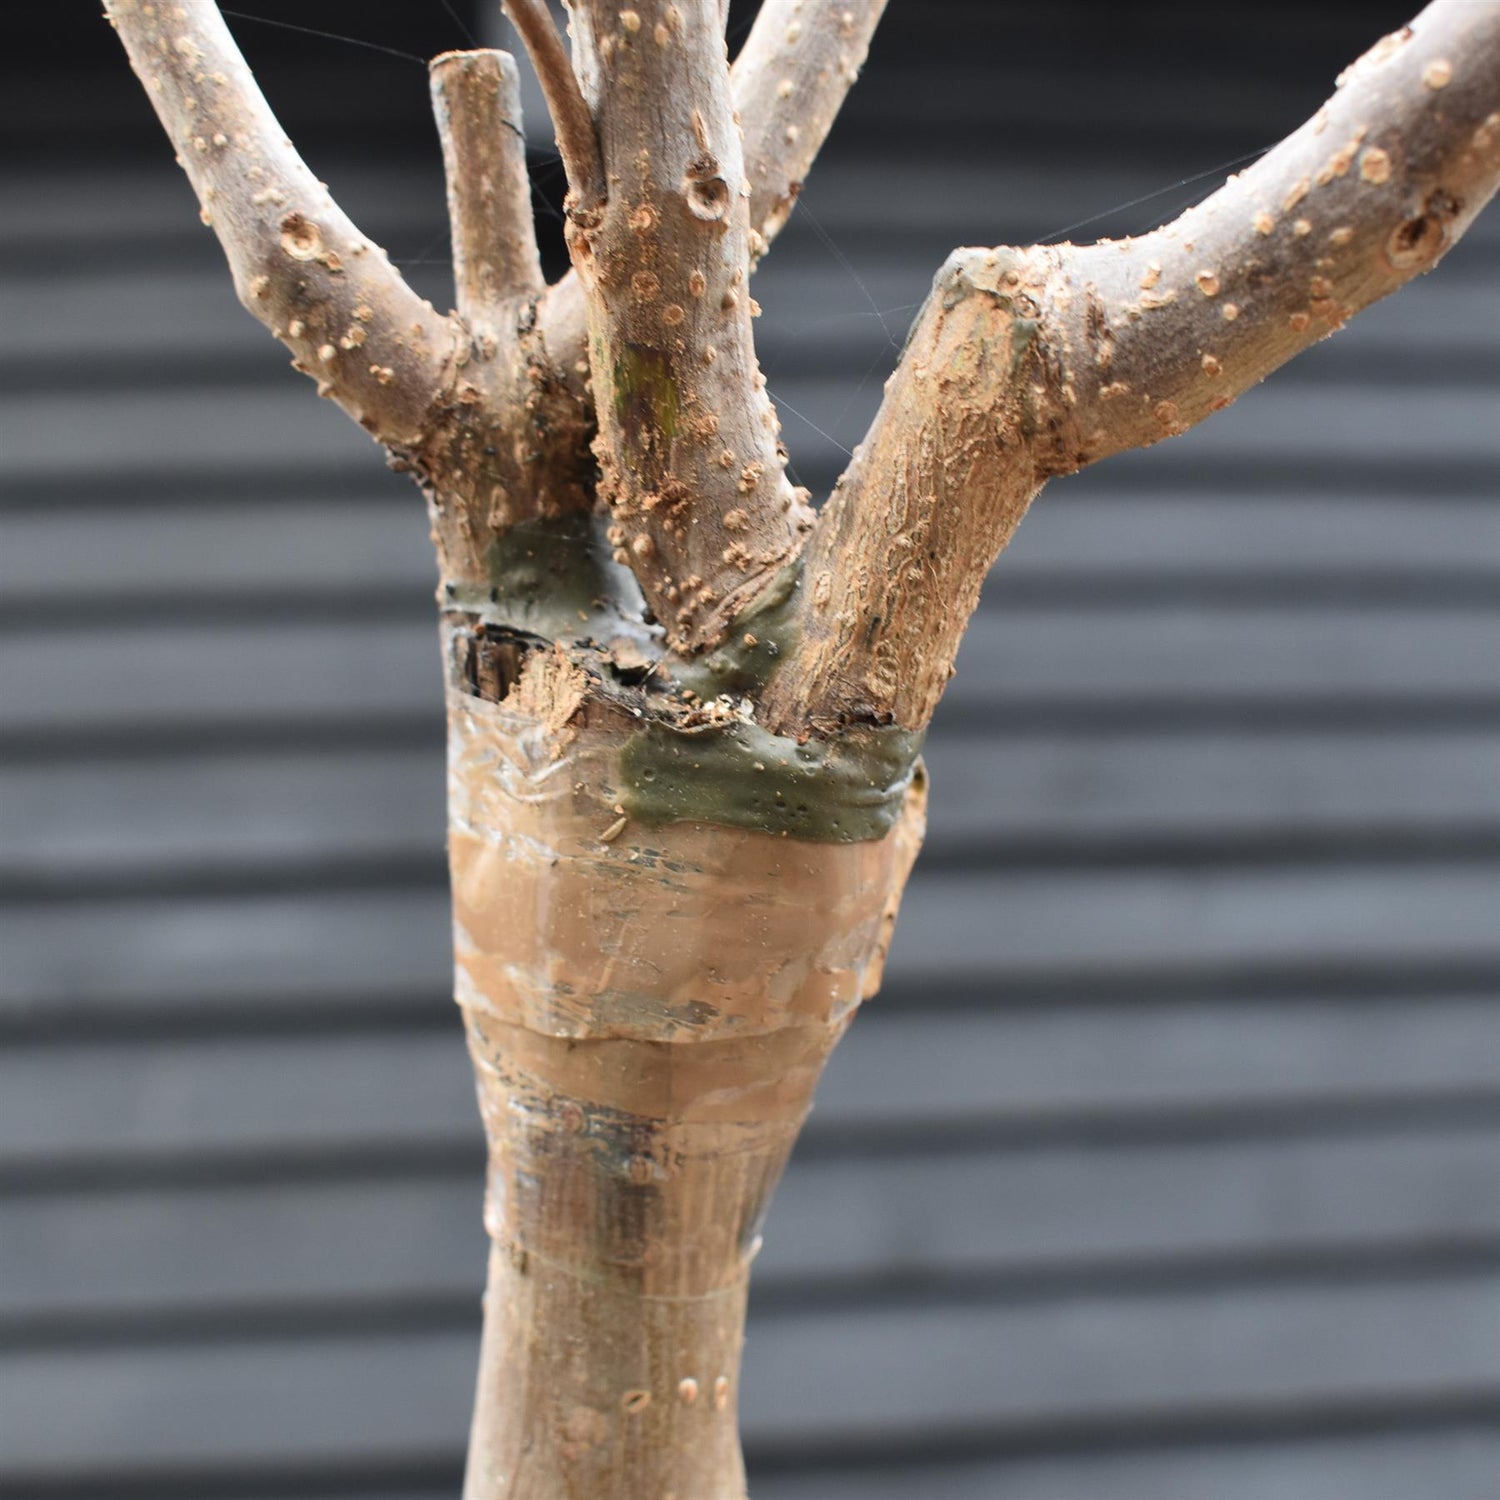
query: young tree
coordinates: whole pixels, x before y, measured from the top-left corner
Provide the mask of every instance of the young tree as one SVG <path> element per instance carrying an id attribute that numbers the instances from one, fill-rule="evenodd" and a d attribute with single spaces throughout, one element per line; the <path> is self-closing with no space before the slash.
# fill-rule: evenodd
<path id="1" fill-rule="evenodd" d="M 450 828 L 457 982 L 490 1150 L 487 1220 L 492 1242 L 468 1500 L 734 1500 L 744 1492 L 734 1405 L 748 1271 L 762 1217 L 830 1050 L 878 978 L 903 886 L 923 832 L 921 744 L 985 574 L 1046 479 L 1187 430 L 1356 312 L 1437 263 L 1500 184 L 1500 2 L 1440 0 L 1353 65 L 1315 118 L 1203 203 L 1151 234 L 1114 243 L 956 251 L 939 270 L 867 437 L 821 512 L 788 481 L 776 414 L 755 361 L 749 276 L 781 226 L 864 56 L 884 0 L 766 0 L 732 69 L 726 57 L 723 0 L 573 0 L 571 58 L 542 0 L 508 0 L 549 104 L 567 174 L 568 276 L 546 286 L 534 241 L 512 59 L 499 51 L 448 53 L 432 62 L 432 92 L 447 168 L 457 312 L 437 314 L 339 210 L 283 137 L 211 0 L 105 0 L 113 20 L 228 256 L 241 299 L 427 494 L 437 549 L 449 708 Z"/>

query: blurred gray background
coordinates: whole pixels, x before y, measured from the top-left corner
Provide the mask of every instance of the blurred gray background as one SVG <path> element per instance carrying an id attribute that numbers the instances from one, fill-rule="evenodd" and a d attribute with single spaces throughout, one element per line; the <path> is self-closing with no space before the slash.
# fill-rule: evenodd
<path id="1" fill-rule="evenodd" d="M 1051 487 L 996 571 L 932 740 L 933 822 L 881 995 L 838 1056 L 772 1218 L 753 1305 L 743 1409 L 756 1500 L 1494 1500 L 1500 1485 L 1500 226 L 1493 212 L 1439 271 L 1187 438 Z M 81 1 L 6 7 L 0 219 L 0 751 L 0 1492 L 14 1500 L 430 1500 L 457 1495 L 482 1281 L 479 1134 L 447 977 L 438 659 L 421 500 L 236 305 L 217 250 L 106 25 Z M 866 74 L 758 288 L 764 365 L 802 481 L 824 492 L 868 419 L 916 301 L 952 245 L 1128 231 L 1168 216 L 1312 112 L 1339 68 L 1406 13 L 1393 3 L 1134 4 L 895 0 Z M 232 21 L 291 132 L 355 218 L 447 308 L 442 189 L 420 58 L 496 28 L 469 0 L 243 0 L 244 10 L 360 38 L 408 57 Z M 540 129 L 534 166 L 544 204 L 561 190 Z"/>

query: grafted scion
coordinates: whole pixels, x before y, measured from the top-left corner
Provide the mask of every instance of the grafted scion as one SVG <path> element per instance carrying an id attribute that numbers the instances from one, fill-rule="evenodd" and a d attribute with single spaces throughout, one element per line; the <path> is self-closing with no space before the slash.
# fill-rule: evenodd
<path id="1" fill-rule="evenodd" d="M 940 695 L 983 576 L 1045 479 L 1186 432 L 1300 351 L 1439 260 L 1495 192 L 1500 166 L 1500 6 L 1468 0 L 1438 0 L 1405 29 L 1379 42 L 1340 79 L 1338 92 L 1307 124 L 1208 199 L 1151 234 L 1116 242 L 962 252 L 945 268 L 911 334 L 878 416 L 808 543 L 808 572 L 819 583 L 805 598 L 801 651 L 771 691 L 767 714 L 778 726 L 810 721 L 828 733 L 881 712 L 909 728 L 926 724 Z"/>
<path id="2" fill-rule="evenodd" d="M 713 643 L 795 551 L 811 518 L 784 475 L 776 419 L 755 362 L 747 281 L 751 260 L 748 198 L 738 191 L 744 170 L 717 5 L 712 0 L 646 1 L 631 9 L 583 0 L 574 12 L 585 93 L 598 116 L 607 194 L 596 216 L 569 226 L 569 250 L 580 278 L 589 326 L 603 501 L 608 505 L 618 541 L 674 648 L 689 654 Z"/>

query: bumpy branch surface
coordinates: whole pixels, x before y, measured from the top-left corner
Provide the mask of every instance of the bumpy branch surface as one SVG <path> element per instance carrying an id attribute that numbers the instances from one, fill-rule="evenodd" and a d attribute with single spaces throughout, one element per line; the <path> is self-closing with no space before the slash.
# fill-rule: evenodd
<path id="1" fill-rule="evenodd" d="M 752 251 L 758 256 L 787 222 L 808 172 L 865 60 L 871 39 L 886 6 L 886 0 L 764 0 L 732 72 L 733 102 L 743 127 L 746 173 L 751 190 Z"/>
<path id="2" fill-rule="evenodd" d="M 1062 471 L 1187 430 L 1355 314 L 1437 264 L 1500 186 L 1500 6 L 1492 0 L 1437 0 L 1407 29 L 1386 37 L 1342 75 L 1339 90 L 1315 117 L 1250 169 L 1163 229 L 1120 245 L 1060 246 L 1048 253 L 1043 327 L 1061 362 L 1051 405 L 1062 424 L 1037 445 L 1037 464 L 1043 474 Z"/>
<path id="3" fill-rule="evenodd" d="M 560 377 L 537 326 L 536 305 L 545 285 L 536 242 L 515 63 L 505 52 L 485 50 L 442 54 L 430 64 L 433 105 L 444 156 L 457 304 L 464 331 L 449 388 L 431 413 L 426 436 L 399 453 L 428 489 L 446 599 L 474 607 L 497 597 L 495 542 L 517 524 L 550 520 L 589 509 L 593 499 L 593 464 L 587 446 L 592 429 L 583 371 Z"/>
<path id="4" fill-rule="evenodd" d="M 444 160 L 458 313 L 472 326 L 492 327 L 502 306 L 513 298 L 538 295 L 545 285 L 536 242 L 515 60 L 502 50 L 443 53 L 429 65 L 432 99 Z"/>
<path id="5" fill-rule="evenodd" d="M 573 19 L 577 50 L 604 157 L 606 199 L 594 214 L 572 213 L 568 233 L 570 253 L 586 294 L 601 493 L 612 514 L 612 537 L 674 645 L 690 651 L 711 642 L 797 548 L 811 515 L 785 478 L 775 416 L 755 361 L 748 290 L 749 217 L 739 133 L 734 121 L 717 0 L 643 0 L 631 10 L 603 0 L 580 0 Z"/>
<path id="6" fill-rule="evenodd" d="M 927 723 L 944 686 L 984 575 L 1045 478 L 1186 431 L 1363 308 L 1437 263 L 1500 185 L 1500 5 L 1492 0 L 1437 0 L 1409 27 L 1383 40 L 1341 77 L 1339 92 L 1300 130 L 1206 201 L 1150 235 L 1113 243 L 957 252 L 941 270 L 870 433 L 808 542 L 801 651 L 770 689 L 764 717 L 774 727 L 892 721 L 914 729 Z"/>
<path id="7" fill-rule="evenodd" d="M 787 221 L 805 179 L 836 118 L 842 102 L 858 76 L 887 0 L 765 0 L 731 72 L 731 100 L 743 132 L 744 176 L 750 187 L 751 269 Z M 543 298 L 538 315 L 542 336 L 562 380 L 570 383 L 581 409 L 589 400 L 581 376 L 587 360 L 587 317 L 583 289 L 571 270 Z"/>
<path id="8" fill-rule="evenodd" d="M 212 0 L 106 0 L 105 9 L 140 77 L 229 261 L 241 302 L 293 351 L 295 366 L 317 379 L 319 393 L 331 397 L 377 438 L 397 446 L 418 437 L 450 363 L 457 330 L 408 287 L 382 251 L 359 233 L 288 143 Z"/>

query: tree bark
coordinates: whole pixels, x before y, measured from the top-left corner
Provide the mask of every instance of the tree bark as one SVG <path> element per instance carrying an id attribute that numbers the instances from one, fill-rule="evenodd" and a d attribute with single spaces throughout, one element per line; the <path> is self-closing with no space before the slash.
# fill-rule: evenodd
<path id="1" fill-rule="evenodd" d="M 607 197 L 600 208 L 575 208 L 568 229 L 570 254 L 584 290 L 601 470 L 600 497 L 611 513 L 613 538 L 674 648 L 689 653 L 721 638 L 730 622 L 794 554 L 812 517 L 785 477 L 777 421 L 756 362 L 751 324 L 749 202 L 717 0 L 693 0 L 621 10 L 611 0 L 578 0 L 573 12 L 585 94 L 599 122 Z M 588 194 L 570 166 L 573 197 L 586 204 Z"/>
<path id="2" fill-rule="evenodd" d="M 986 573 L 1046 478 L 1186 429 L 1361 308 L 1436 262 L 1500 185 L 1500 6 L 1492 0 L 1439 0 L 1355 66 L 1315 120 L 1176 224 L 1119 244 L 956 251 L 916 322 L 872 429 L 817 521 L 786 479 L 776 416 L 756 364 L 748 276 L 781 225 L 863 56 L 884 0 L 767 0 L 733 71 L 725 57 L 723 0 L 575 0 L 572 59 L 539 0 L 508 0 L 544 85 L 567 172 L 570 275 L 544 289 L 530 223 L 512 65 L 502 53 L 445 54 L 432 69 L 454 238 L 457 312 L 445 318 L 421 301 L 339 211 L 284 139 L 210 0 L 105 0 L 224 247 L 244 301 L 424 488 L 437 542 L 449 705 L 450 839 L 456 979 L 490 1152 L 486 1220 L 493 1243 L 466 1500 L 743 1500 L 735 1411 L 747 1276 L 766 1208 L 830 1050 L 878 978 L 922 825 L 920 746 Z"/>
<path id="3" fill-rule="evenodd" d="M 293 353 L 293 363 L 377 439 L 397 446 L 422 436 L 452 359 L 456 329 L 410 289 L 384 254 L 349 221 L 286 139 L 214 4 L 112 0 L 105 8 L 201 202 L 203 220 L 213 228 L 225 250 L 241 302 Z"/>
<path id="4" fill-rule="evenodd" d="M 985 576 L 1046 479 L 1185 432 L 1358 312 L 1438 263 L 1500 185 L 1500 7 L 1491 0 L 1436 0 L 1407 27 L 1383 39 L 1339 78 L 1338 91 L 1302 128 L 1177 221 L 1138 238 L 1094 244 L 956 251 L 940 270 L 869 433 L 823 511 L 806 550 L 797 653 L 767 692 L 764 716 L 774 726 L 816 725 L 826 734 L 862 722 L 926 725 L 942 692 Z"/>
<path id="5" fill-rule="evenodd" d="M 506 305 L 516 299 L 539 297 L 545 285 L 535 234 L 520 104 L 519 75 L 514 59 L 500 50 L 444 53 L 431 61 L 430 76 L 433 105 L 444 156 L 457 313 L 472 330 L 492 333 Z"/>

